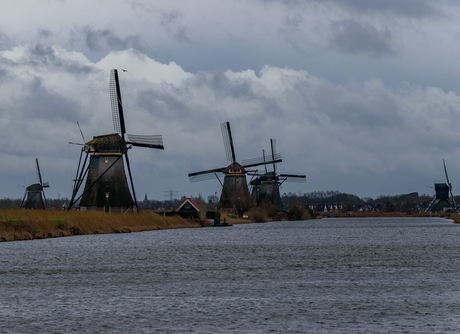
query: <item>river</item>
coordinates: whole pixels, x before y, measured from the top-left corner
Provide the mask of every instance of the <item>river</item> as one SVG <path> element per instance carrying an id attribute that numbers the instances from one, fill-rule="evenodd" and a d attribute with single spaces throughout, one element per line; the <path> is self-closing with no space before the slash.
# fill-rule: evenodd
<path id="1" fill-rule="evenodd" d="M 341 218 L 293 222 L 278 222 L 192 229 L 177 229 L 126 234 L 94 235 L 38 240 L 0 243 L 0 333 L 8 333 L 324 333 L 460 333 L 460 225 L 438 218 Z"/>

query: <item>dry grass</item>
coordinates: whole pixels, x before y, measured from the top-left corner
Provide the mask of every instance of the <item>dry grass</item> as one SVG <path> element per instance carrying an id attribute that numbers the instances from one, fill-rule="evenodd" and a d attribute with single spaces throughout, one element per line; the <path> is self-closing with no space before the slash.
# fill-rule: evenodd
<path id="1" fill-rule="evenodd" d="M 460 214 L 456 213 L 451 214 L 448 218 L 451 219 L 456 223 L 460 223 Z"/>
<path id="2" fill-rule="evenodd" d="M 186 220 L 180 217 L 164 217 L 147 211 L 143 211 L 138 214 L 129 214 L 107 213 L 96 211 L 66 211 L 10 209 L 0 210 L 0 241 L 26 240 L 88 234 L 120 233 L 124 233 L 163 229 L 180 228 L 200 227 L 200 223 L 194 221 Z"/>

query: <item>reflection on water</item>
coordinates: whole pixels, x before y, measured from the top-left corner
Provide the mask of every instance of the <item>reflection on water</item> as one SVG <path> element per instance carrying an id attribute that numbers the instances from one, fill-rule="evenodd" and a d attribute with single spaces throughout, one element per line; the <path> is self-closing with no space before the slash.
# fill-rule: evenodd
<path id="1" fill-rule="evenodd" d="M 347 219 L 239 225 L 228 228 L 213 228 L 170 230 L 125 234 L 82 236 L 54 239 L 0 243 L 0 332 L 11 333 L 39 332 L 176 333 L 265 333 L 269 332 L 328 333 L 407 333 L 460 332 L 460 279 L 459 243 L 460 227 L 447 220 L 406 218 L 384 219 Z"/>

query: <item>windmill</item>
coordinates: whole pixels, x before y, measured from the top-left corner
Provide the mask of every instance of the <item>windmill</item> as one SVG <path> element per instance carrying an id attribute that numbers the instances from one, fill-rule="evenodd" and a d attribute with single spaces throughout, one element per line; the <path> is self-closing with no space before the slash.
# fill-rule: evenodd
<path id="1" fill-rule="evenodd" d="M 434 186 L 435 194 L 426 211 L 427 212 L 432 212 L 443 203 L 447 202 L 449 205 L 449 210 L 452 212 L 458 212 L 458 207 L 455 201 L 452 191 L 452 186 L 449 180 L 446 165 L 444 159 L 443 160 L 444 170 L 446 178 L 447 183 L 435 183 Z M 448 198 L 450 193 L 450 199 Z"/>
<path id="2" fill-rule="evenodd" d="M 273 155 L 268 161 L 264 157 L 251 159 L 242 161 L 241 164 L 237 162 L 235 152 L 231 130 L 229 121 L 221 124 L 221 128 L 227 159 L 231 163 L 226 167 L 217 168 L 199 172 L 191 173 L 188 175 L 191 182 L 195 182 L 212 179 L 216 177 L 219 181 L 222 187 L 222 191 L 218 205 L 219 208 L 235 208 L 236 202 L 240 202 L 250 198 L 246 176 L 247 172 L 247 168 L 279 162 L 281 162 L 281 156 L 278 154 Z M 223 184 L 219 177 L 224 176 Z"/>
<path id="3" fill-rule="evenodd" d="M 254 173 L 253 176 L 258 176 L 250 182 L 252 189 L 252 194 L 255 199 L 257 207 L 265 203 L 274 204 L 279 211 L 282 211 L 284 206 L 281 200 L 279 187 L 285 182 L 306 182 L 306 175 L 282 174 L 277 174 L 276 163 L 274 157 L 277 155 L 276 150 L 276 142 L 274 139 L 270 139 L 271 153 L 271 158 L 273 169 L 273 171 L 268 172 L 265 165 L 265 173 L 263 174 Z M 265 157 L 265 152 L 263 151 L 264 159 Z"/>
<path id="4" fill-rule="evenodd" d="M 46 199 L 44 191 L 44 188 L 50 187 L 48 182 L 43 182 L 42 179 L 38 159 L 36 159 L 36 164 L 38 180 L 39 182 L 31 185 L 27 187 L 22 202 L 20 206 L 21 208 L 34 209 L 46 209 Z"/>
<path id="5" fill-rule="evenodd" d="M 114 207 L 122 211 L 127 211 L 135 207 L 138 211 L 137 202 L 128 155 L 128 150 L 134 147 L 139 147 L 159 149 L 164 149 L 161 135 L 136 135 L 126 134 L 121 93 L 117 69 L 111 70 L 109 83 L 113 123 L 116 133 L 97 136 L 84 144 L 81 153 L 69 208 L 70 209 L 80 200 L 79 206 L 102 208 L 106 211 L 110 211 Z M 86 182 L 83 192 L 77 197 L 78 191 L 86 178 Z M 125 163 L 128 172 L 129 184 L 125 173 Z"/>

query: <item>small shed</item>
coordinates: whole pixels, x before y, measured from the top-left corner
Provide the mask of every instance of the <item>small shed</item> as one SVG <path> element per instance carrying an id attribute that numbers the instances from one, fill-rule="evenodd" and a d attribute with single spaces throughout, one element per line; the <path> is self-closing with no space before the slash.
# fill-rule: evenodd
<path id="1" fill-rule="evenodd" d="M 200 211 L 198 204 L 192 199 L 190 198 L 186 198 L 179 206 L 175 211 L 178 214 L 182 217 L 185 218 L 199 219 L 199 215 Z"/>

